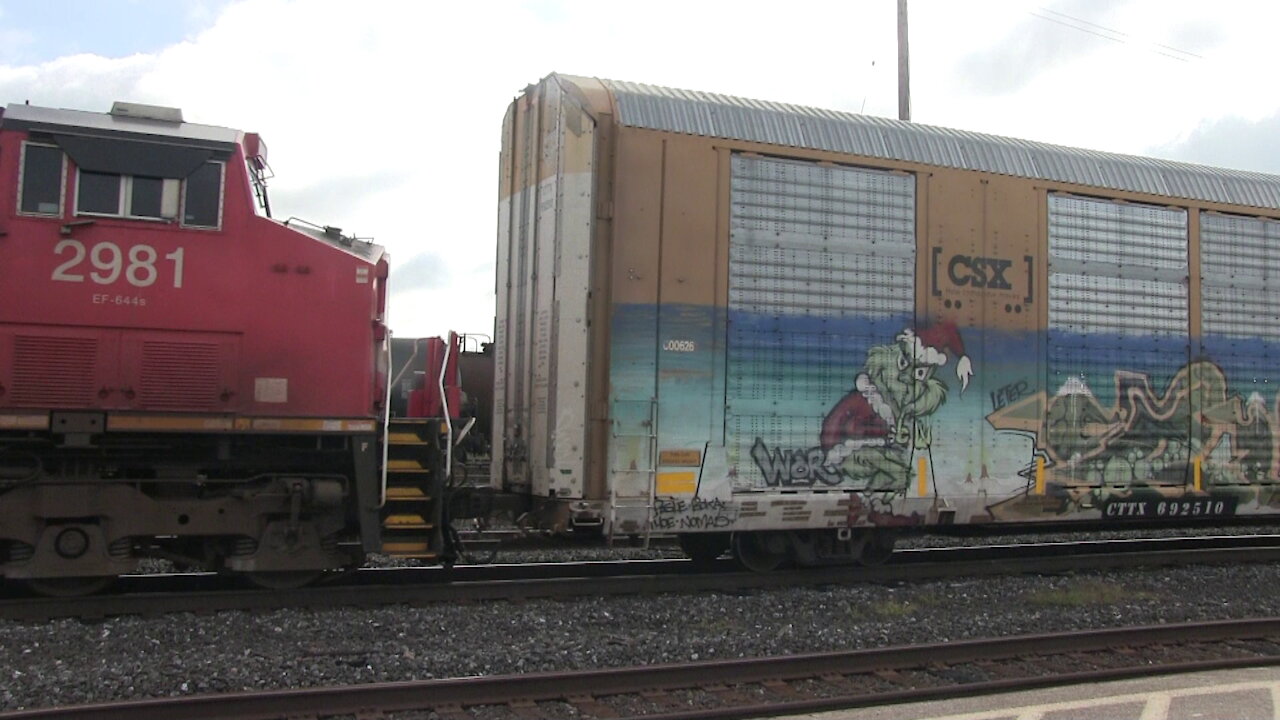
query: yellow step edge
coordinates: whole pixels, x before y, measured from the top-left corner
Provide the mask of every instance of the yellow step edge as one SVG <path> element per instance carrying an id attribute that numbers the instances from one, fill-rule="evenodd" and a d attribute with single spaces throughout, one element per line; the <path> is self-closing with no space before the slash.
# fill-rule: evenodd
<path id="1" fill-rule="evenodd" d="M 382 549 L 385 554 L 401 555 L 428 556 L 433 557 L 438 554 L 431 550 L 430 543 L 424 541 L 420 542 L 399 541 L 383 542 Z"/>
<path id="2" fill-rule="evenodd" d="M 421 488 L 410 486 L 391 486 L 387 488 L 386 495 L 387 500 L 402 501 L 414 501 L 425 502 L 431 499 Z"/>
<path id="3" fill-rule="evenodd" d="M 434 526 L 419 514 L 393 514 L 387 516 L 383 521 L 383 527 L 390 530 L 419 529 L 430 529 Z"/>
<path id="4" fill-rule="evenodd" d="M 394 445 L 423 445 L 428 444 L 426 440 L 416 433 L 410 432 L 393 432 L 388 434 L 388 441 Z"/>
<path id="5" fill-rule="evenodd" d="M 422 464 L 420 460 L 412 459 L 390 459 L 387 463 L 387 469 L 392 471 L 403 472 L 424 472 L 428 470 Z"/>

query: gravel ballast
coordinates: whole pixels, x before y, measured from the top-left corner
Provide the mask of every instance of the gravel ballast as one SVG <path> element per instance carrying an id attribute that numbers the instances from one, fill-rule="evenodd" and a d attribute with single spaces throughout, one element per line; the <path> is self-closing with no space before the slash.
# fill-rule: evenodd
<path id="1" fill-rule="evenodd" d="M 122 617 L 102 621 L 0 622 L 0 710 L 186 694 L 621 666 L 835 650 L 1078 629 L 1280 615 L 1280 564 L 1258 564 L 976 579 L 709 594 L 592 598 L 313 611 L 234 612 L 154 618 Z"/>

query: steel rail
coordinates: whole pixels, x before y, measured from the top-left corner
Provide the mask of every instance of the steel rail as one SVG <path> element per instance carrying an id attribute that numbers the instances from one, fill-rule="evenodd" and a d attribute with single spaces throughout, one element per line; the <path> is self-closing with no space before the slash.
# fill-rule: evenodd
<path id="1" fill-rule="evenodd" d="M 680 720 L 757 716 L 853 707 L 1202 670 L 1273 665 L 1280 659 L 1280 617 L 1018 636 L 873 649 L 611 669 L 541 673 L 149 699 L 0 713 L 1 720 L 146 720 L 235 718 L 241 720 L 386 713 L 431 709 L 444 716 L 466 717 L 465 707 L 561 701 L 589 708 L 600 705 L 605 697 L 699 689 L 716 692 L 751 684 L 770 686 L 817 678 L 838 682 L 863 676 L 886 677 L 909 670 L 937 669 L 943 666 L 1014 660 L 1029 671 L 1022 677 L 967 682 L 962 679 L 925 687 L 913 686 L 909 678 L 891 690 L 868 688 L 820 698 L 797 698 L 781 692 L 778 702 L 735 702 L 731 692 L 723 694 L 724 705 L 706 708 L 687 708 L 643 714 L 647 719 Z M 1065 655 L 1075 657 L 1118 650 L 1122 664 L 1063 674 L 1037 674 L 1034 661 Z M 1222 645 L 1223 654 L 1210 658 L 1161 662 L 1135 650 L 1189 645 Z M 1266 641 L 1242 650 L 1238 642 Z"/>
<path id="2" fill-rule="evenodd" d="M 98 618 L 120 615 L 156 615 L 178 612 L 210 613 L 223 610 L 358 607 L 445 602 L 720 591 L 871 582 L 876 583 L 971 577 L 1202 564 L 1236 564 L 1280 561 L 1280 536 L 1225 536 L 1204 539 L 1132 540 L 907 550 L 895 552 L 891 563 L 875 567 L 837 566 L 781 571 L 765 574 L 736 571 L 731 561 L 722 561 L 709 573 L 687 560 L 611 561 L 500 566 L 375 569 L 359 571 L 350 582 L 283 590 L 250 590 L 229 588 L 215 575 L 161 578 L 171 583 L 151 584 L 152 590 L 65 598 L 0 598 L 0 619 L 34 621 L 65 617 Z"/>

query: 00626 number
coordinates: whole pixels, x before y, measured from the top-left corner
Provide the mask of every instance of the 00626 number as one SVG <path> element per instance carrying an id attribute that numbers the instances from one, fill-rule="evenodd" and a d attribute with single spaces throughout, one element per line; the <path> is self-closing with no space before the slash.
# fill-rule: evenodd
<path id="1" fill-rule="evenodd" d="M 110 242 L 100 242 L 87 249 L 84 244 L 76 240 L 62 240 L 54 248 L 55 255 L 61 256 L 69 253 L 70 257 L 54 269 L 51 277 L 53 281 L 74 282 L 85 282 L 85 274 L 76 271 L 87 257 L 93 268 L 88 274 L 89 279 L 100 285 L 108 285 L 116 282 L 123 275 L 128 283 L 136 287 L 151 287 L 161 275 L 156 266 L 159 255 L 153 247 L 143 244 L 128 247 L 127 253 L 117 244 Z M 183 288 L 184 248 L 178 248 L 162 258 L 172 263 L 172 279 L 174 288 Z"/>

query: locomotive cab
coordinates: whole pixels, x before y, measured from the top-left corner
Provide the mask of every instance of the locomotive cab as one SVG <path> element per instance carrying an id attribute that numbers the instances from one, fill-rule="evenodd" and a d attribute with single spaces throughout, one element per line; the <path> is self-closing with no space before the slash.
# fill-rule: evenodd
<path id="1" fill-rule="evenodd" d="M 79 589 L 133 569 L 146 557 L 235 571 L 274 585 L 360 562 L 365 552 L 377 550 L 387 378 L 385 311 L 387 262 L 383 248 L 332 228 L 272 219 L 266 199 L 266 147 L 256 134 L 185 122 L 180 110 L 117 102 L 109 114 L 12 105 L 0 113 L 0 576 L 33 581 L 47 589 Z"/>

